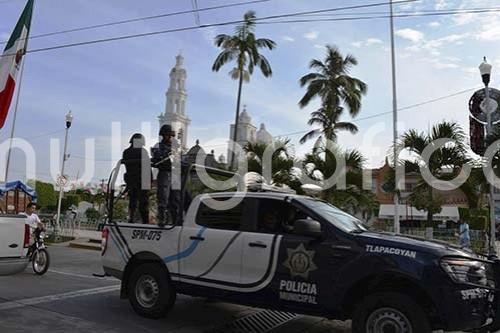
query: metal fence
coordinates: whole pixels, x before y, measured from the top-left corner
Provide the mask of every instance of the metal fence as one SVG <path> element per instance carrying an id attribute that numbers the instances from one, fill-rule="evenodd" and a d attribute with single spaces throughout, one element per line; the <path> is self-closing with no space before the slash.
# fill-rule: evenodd
<path id="1" fill-rule="evenodd" d="M 486 252 L 488 247 L 488 236 L 486 232 L 482 230 L 470 230 L 471 246 L 474 251 L 482 253 Z M 459 232 L 455 229 L 449 229 L 433 228 L 433 239 L 446 242 L 454 245 L 458 245 L 458 237 L 455 233 Z M 419 237 L 426 238 L 426 228 L 413 228 L 401 227 L 400 232 L 401 234 Z M 393 232 L 393 226 L 378 226 L 373 229 L 376 231 Z"/>

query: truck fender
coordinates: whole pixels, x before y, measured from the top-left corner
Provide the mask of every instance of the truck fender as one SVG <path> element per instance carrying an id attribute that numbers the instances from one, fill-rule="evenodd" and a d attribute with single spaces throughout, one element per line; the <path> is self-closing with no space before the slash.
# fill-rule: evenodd
<path id="1" fill-rule="evenodd" d="M 131 273 L 133 272 L 135 268 L 145 263 L 157 263 L 164 268 L 170 278 L 170 273 L 167 267 L 161 258 L 157 255 L 151 252 L 143 251 L 144 252 L 139 252 L 133 255 L 128 262 L 125 268 L 121 281 L 120 298 L 124 299 L 128 297 L 128 284 Z"/>
<path id="2" fill-rule="evenodd" d="M 436 306 L 433 299 L 420 284 L 409 276 L 391 271 L 392 272 L 383 272 L 365 277 L 355 282 L 342 296 L 342 307 L 345 311 L 346 317 L 351 317 L 357 303 L 362 299 L 371 293 L 386 290 L 394 292 L 399 292 L 413 298 L 419 304 L 423 306 L 428 311 L 431 316 L 435 314 Z"/>

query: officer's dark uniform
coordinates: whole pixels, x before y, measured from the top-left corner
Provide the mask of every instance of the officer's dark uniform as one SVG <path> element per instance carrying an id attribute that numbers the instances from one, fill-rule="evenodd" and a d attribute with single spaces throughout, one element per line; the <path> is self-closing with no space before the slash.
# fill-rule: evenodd
<path id="1" fill-rule="evenodd" d="M 151 161 L 154 167 L 158 168 L 157 185 L 158 225 L 164 225 L 170 217 L 173 224 L 177 219 L 180 201 L 179 191 L 172 191 L 172 166 L 171 161 L 168 157 L 172 154 L 172 143 L 171 138 L 176 136 L 170 125 L 163 125 L 160 130 L 159 135 L 163 138 L 152 150 L 152 157 Z"/>
<path id="2" fill-rule="evenodd" d="M 129 199 L 129 222 L 133 223 L 135 213 L 137 206 L 137 201 L 139 204 L 139 212 L 143 223 L 149 223 L 149 188 L 142 188 L 142 168 L 146 167 L 150 169 L 149 155 L 146 149 L 143 147 L 144 143 L 144 138 L 141 134 L 137 133 L 130 138 L 130 146 L 124 150 L 122 158 L 122 163 L 125 164 L 126 170 L 124 177 L 124 179 L 128 189 Z M 149 169 L 146 174 L 151 175 L 151 171 Z"/>

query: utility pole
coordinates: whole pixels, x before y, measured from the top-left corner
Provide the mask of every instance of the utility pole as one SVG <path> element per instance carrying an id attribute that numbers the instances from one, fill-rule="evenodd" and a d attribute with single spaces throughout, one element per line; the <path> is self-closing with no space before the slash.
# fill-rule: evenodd
<path id="1" fill-rule="evenodd" d="M 67 149 L 67 142 L 69 129 L 71 126 L 73 118 L 71 111 L 65 116 L 66 122 L 66 126 L 64 146 L 64 151 L 63 156 L 60 176 L 58 180 L 59 190 L 59 194 L 57 211 L 56 226 L 56 236 L 60 229 L 60 222 L 61 206 L 64 186 L 65 184 L 64 177 L 65 163 L 68 158 Z"/>
<path id="2" fill-rule="evenodd" d="M 394 233 L 400 233 L 399 210 L 398 177 L 397 168 L 398 158 L 397 137 L 398 139 L 397 122 L 397 100 L 396 77 L 396 65 L 395 52 L 394 29 L 393 2 L 393 0 L 390 1 L 390 29 L 391 51 L 391 59 L 392 79 L 393 111 L 393 153 L 394 157 L 393 160 L 395 175 L 395 184 L 394 207 Z"/>

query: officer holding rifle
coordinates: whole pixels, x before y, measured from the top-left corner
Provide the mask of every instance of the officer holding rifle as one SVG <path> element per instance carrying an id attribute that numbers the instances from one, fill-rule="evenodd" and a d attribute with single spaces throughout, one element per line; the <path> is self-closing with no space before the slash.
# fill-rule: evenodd
<path id="1" fill-rule="evenodd" d="M 160 128 L 159 135 L 162 140 L 151 149 L 152 160 L 151 158 L 152 166 L 158 169 L 157 186 L 158 225 L 163 226 L 168 223 L 174 223 L 177 219 L 179 203 L 180 205 L 179 191 L 172 191 L 172 159 L 180 145 L 175 138 L 175 133 L 170 125 L 164 125 Z"/>

